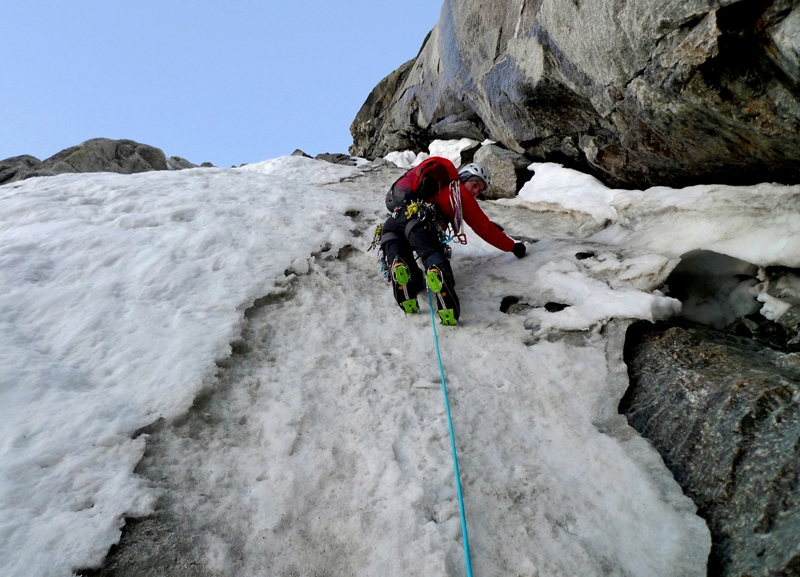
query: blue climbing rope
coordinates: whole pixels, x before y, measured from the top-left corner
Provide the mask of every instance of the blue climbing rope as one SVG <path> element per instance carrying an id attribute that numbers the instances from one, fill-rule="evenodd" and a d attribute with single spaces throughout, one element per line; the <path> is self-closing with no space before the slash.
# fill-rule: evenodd
<path id="1" fill-rule="evenodd" d="M 472 577 L 472 573 L 465 511 L 459 470 L 456 449 L 455 438 L 449 402 L 447 394 L 445 378 L 441 357 L 434 312 L 432 293 L 428 290 L 429 305 L 432 323 L 438 363 L 440 374 L 448 423 L 455 477 L 459 506 L 464 547 L 466 571 L 468 577 Z"/>

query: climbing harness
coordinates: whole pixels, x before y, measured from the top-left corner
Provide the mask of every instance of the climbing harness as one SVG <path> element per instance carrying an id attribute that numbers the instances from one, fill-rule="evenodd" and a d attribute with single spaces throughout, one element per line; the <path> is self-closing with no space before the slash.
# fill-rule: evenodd
<path id="1" fill-rule="evenodd" d="M 401 214 L 405 216 L 408 222 L 406 226 L 406 235 L 410 228 L 419 223 L 436 236 L 441 245 L 444 256 L 449 260 L 452 255 L 452 244 L 467 244 L 466 234 L 460 231 L 457 218 L 455 222 L 449 222 L 434 203 L 415 201 L 398 208 L 392 213 L 392 217 L 396 218 Z M 383 231 L 383 224 L 378 224 L 375 229 L 372 241 L 367 250 L 378 249 L 378 257 L 381 277 L 387 282 L 391 282 L 391 266 L 386 260 L 381 247 L 382 241 L 386 241 L 389 237 L 398 238 L 395 233 L 388 233 L 384 238 Z"/>
<path id="2" fill-rule="evenodd" d="M 428 288 L 428 297 L 436 351 L 441 380 L 448 423 L 456 486 L 457 490 L 464 548 L 466 572 L 468 577 L 472 577 L 472 572 L 466 519 L 460 475 L 458 464 L 454 432 L 449 402 L 446 387 L 445 377 L 442 363 L 434 312 L 432 292 Z"/>
<path id="3" fill-rule="evenodd" d="M 449 243 L 467 244 L 466 234 L 461 232 L 460 201 L 458 204 L 457 211 L 458 215 L 451 221 L 445 218 L 438 207 L 434 204 L 421 202 L 412 202 L 408 207 L 405 213 L 406 217 L 410 220 L 415 217 L 421 223 L 429 230 L 436 233 L 440 242 L 445 246 Z"/>

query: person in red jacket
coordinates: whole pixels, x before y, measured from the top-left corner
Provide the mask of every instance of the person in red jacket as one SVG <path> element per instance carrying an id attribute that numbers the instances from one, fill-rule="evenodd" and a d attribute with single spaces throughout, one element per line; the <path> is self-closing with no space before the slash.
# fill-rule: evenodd
<path id="1" fill-rule="evenodd" d="M 399 306 L 407 313 L 418 312 L 417 294 L 425 289 L 426 283 L 436 299 L 436 307 L 443 325 L 456 325 L 460 315 L 459 299 L 454 289 L 455 282 L 449 260 L 450 247 L 446 245 L 447 234 L 463 243 L 462 223 L 466 222 L 481 238 L 502 251 L 511 252 L 519 258 L 525 257 L 526 247 L 509 237 L 496 224 L 492 223 L 479 206 L 476 197 L 488 188 L 491 182 L 491 175 L 486 167 L 478 163 L 471 163 L 458 170 L 450 160 L 439 157 L 431 157 L 407 172 L 392 185 L 386 197 L 387 208 L 392 213 L 382 227 L 380 241 L 384 259 L 389 267 L 394 296 Z M 424 275 L 415 264 L 414 253 L 420 258 L 425 269 Z"/>

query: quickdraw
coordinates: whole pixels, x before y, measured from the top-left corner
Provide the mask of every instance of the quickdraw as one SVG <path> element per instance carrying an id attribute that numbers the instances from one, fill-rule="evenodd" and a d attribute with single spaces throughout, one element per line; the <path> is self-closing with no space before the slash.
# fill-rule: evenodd
<path id="1" fill-rule="evenodd" d="M 367 250 L 369 251 L 378 248 L 378 252 L 377 256 L 380 264 L 380 273 L 382 277 L 386 282 L 390 282 L 390 275 L 389 266 L 387 262 L 381 246 L 381 238 L 383 226 L 382 224 L 378 224 L 375 229 L 373 239 Z"/>
<path id="2" fill-rule="evenodd" d="M 382 224 L 378 224 L 375 229 L 373 239 L 367 250 L 370 251 L 374 249 L 379 247 L 381 243 L 381 237 L 383 226 Z"/>
<path id="3" fill-rule="evenodd" d="M 444 234 L 444 242 L 450 243 L 467 244 L 467 238 L 465 233 L 455 234 L 453 230 L 451 235 Z"/>

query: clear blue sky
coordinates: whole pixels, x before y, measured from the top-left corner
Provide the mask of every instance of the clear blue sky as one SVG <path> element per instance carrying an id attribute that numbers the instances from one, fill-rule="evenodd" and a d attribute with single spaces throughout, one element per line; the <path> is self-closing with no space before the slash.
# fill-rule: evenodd
<path id="1" fill-rule="evenodd" d="M 436 24 L 443 0 L 360 0 L 340 3 L 318 0 L 267 1 L 111 0 L 7 0 L 0 7 L 0 159 L 29 153 L 43 160 L 65 148 L 95 137 L 126 138 L 159 147 L 169 156 L 181 156 L 197 164 L 207 161 L 223 167 L 288 155 L 297 147 L 312 155 L 324 152 L 346 152 L 352 141 L 348 128 L 372 88 L 384 77 L 417 54 L 426 34 Z"/>

